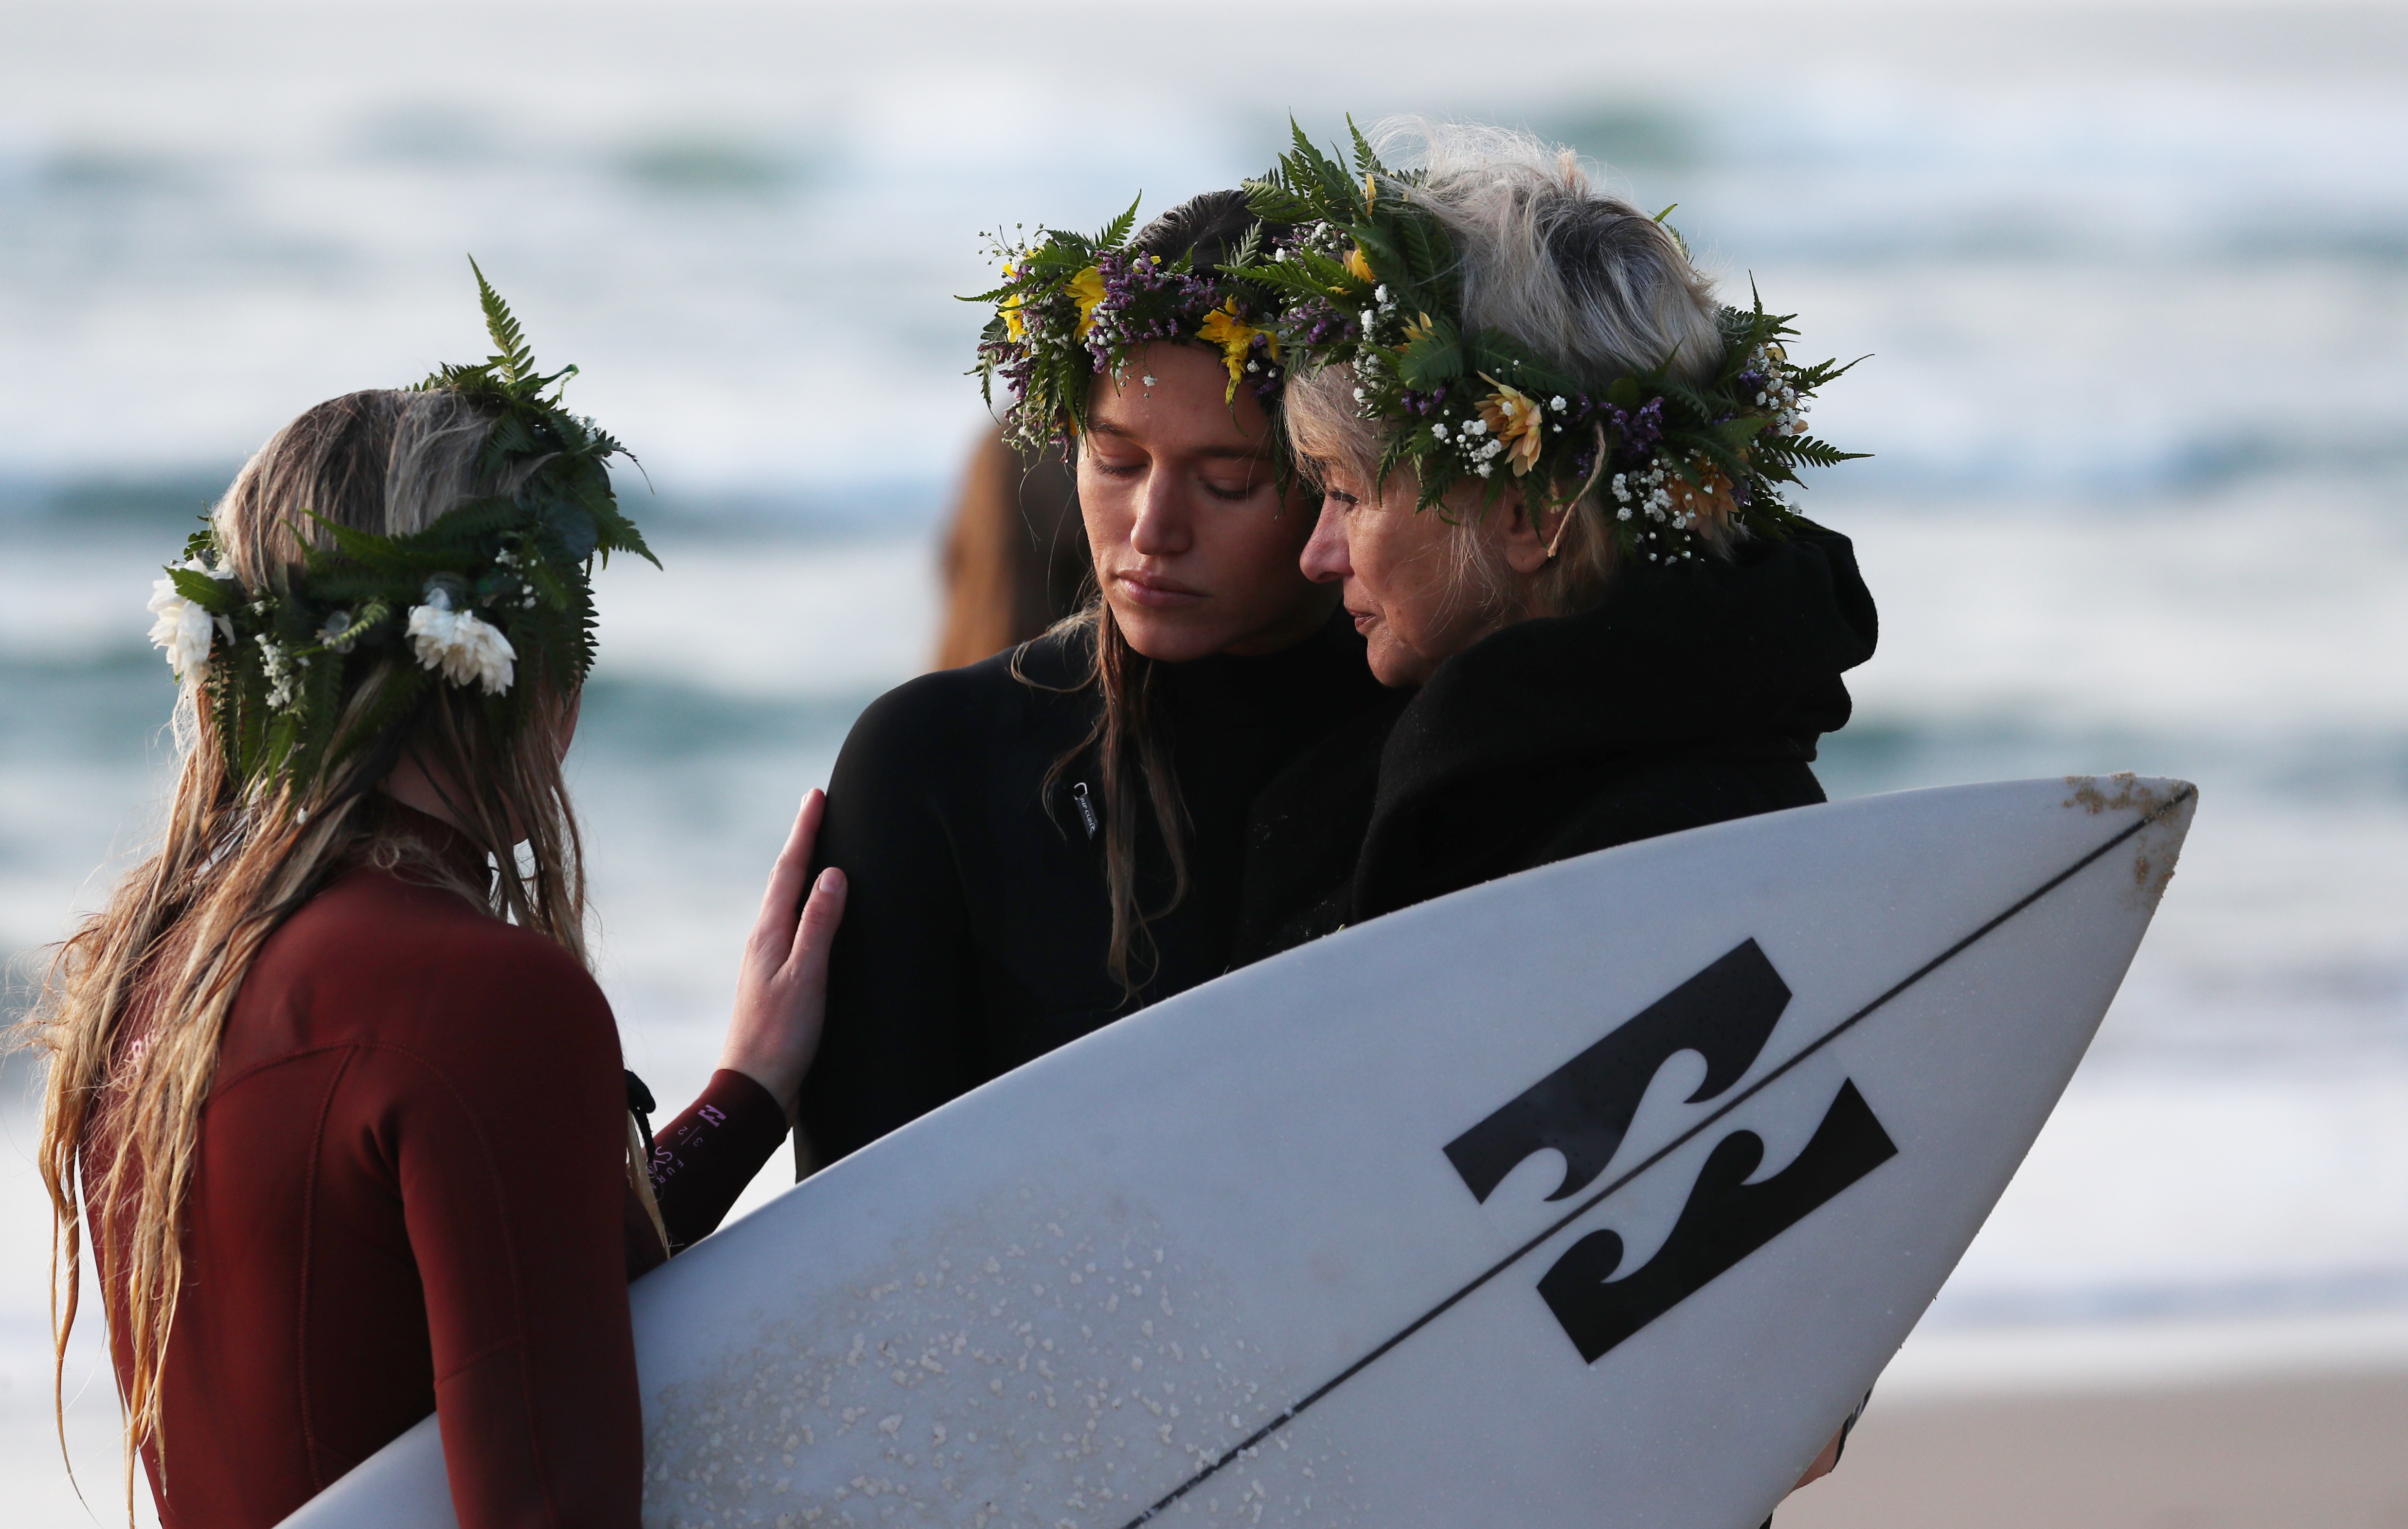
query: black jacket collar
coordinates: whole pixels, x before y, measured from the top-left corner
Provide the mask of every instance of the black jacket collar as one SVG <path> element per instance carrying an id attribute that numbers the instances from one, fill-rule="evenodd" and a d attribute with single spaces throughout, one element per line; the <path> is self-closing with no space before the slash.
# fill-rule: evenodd
<path id="1" fill-rule="evenodd" d="M 1605 768 L 1646 757 L 1812 762 L 1817 737 L 1846 723 L 1852 704 L 1840 674 L 1871 656 L 1877 635 L 1876 613 L 1846 537 L 1814 527 L 1792 537 L 1745 542 L 1732 558 L 1625 567 L 1598 608 L 1573 616 L 1526 621 L 1501 630 L 1447 660 L 1402 710 L 1382 750 L 1370 823 L 1354 879 L 1357 916 L 1367 916 L 1501 873 L 1485 865 L 1543 831 Z"/>

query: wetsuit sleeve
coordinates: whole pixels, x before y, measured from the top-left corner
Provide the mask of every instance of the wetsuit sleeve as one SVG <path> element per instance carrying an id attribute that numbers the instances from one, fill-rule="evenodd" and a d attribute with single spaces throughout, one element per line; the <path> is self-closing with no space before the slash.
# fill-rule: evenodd
<path id="1" fill-rule="evenodd" d="M 849 882 L 846 910 L 833 945 L 826 1024 L 819 1053 L 800 1093 L 798 1168 L 824 1166 L 962 1093 L 983 1079 L 975 1029 L 978 965 L 946 804 L 972 793 L 944 789 L 950 775 L 989 765 L 960 741 L 964 693 L 954 672 L 925 676 L 881 698 L 855 723 L 832 774 L 817 860 L 842 868 Z"/>
<path id="2" fill-rule="evenodd" d="M 735 1202 L 785 1138 L 789 1127 L 783 1110 L 766 1088 L 743 1072 L 719 1068 L 693 1104 L 656 1134 L 650 1170 L 655 1196 L 673 1251 L 681 1251 L 716 1229 Z"/>
<path id="3" fill-rule="evenodd" d="M 357 1065 L 383 1075 L 385 1135 L 425 1304 L 439 1424 L 455 1510 L 462 1529 L 639 1523 L 642 1440 L 623 1238 L 626 1190 L 624 1087 L 616 1031 L 607 1003 L 582 968 L 563 951 L 533 949 L 523 933 L 496 926 L 490 936 L 462 941 L 429 968 L 438 988 L 410 1046 L 368 1048 Z"/>

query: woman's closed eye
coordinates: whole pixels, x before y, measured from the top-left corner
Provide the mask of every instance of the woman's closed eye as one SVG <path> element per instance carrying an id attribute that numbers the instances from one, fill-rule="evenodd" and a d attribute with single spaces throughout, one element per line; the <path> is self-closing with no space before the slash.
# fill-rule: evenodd
<path id="1" fill-rule="evenodd" d="M 1200 474 L 1199 480 L 1206 492 L 1214 497 L 1228 502 L 1240 502 L 1254 496 L 1265 484 L 1254 473 L 1249 473 L 1233 479 L 1226 475 Z"/>
<path id="2" fill-rule="evenodd" d="M 1086 464 L 1091 469 L 1107 478 L 1120 479 L 1133 479 L 1146 469 L 1147 462 L 1142 457 L 1123 461 L 1113 461 L 1098 455 L 1091 455 Z"/>

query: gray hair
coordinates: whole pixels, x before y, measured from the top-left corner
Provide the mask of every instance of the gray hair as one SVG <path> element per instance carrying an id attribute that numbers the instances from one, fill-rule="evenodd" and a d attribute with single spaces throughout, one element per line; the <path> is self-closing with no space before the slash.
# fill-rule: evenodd
<path id="1" fill-rule="evenodd" d="M 1391 118 L 1376 130 L 1375 145 L 1385 159 L 1420 162 L 1426 179 L 1413 199 L 1435 215 L 1453 237 L 1462 265 L 1465 326 L 1501 330 L 1578 378 L 1604 380 L 1632 371 L 1665 368 L 1684 381 L 1703 380 L 1720 361 L 1723 349 L 1713 286 L 1670 231 L 1628 203 L 1596 187 L 1571 150 L 1550 145 L 1527 133 L 1491 126 Z"/>
<path id="2" fill-rule="evenodd" d="M 1703 380 L 1721 361 L 1724 347 L 1713 282 L 1695 267 L 1676 235 L 1634 206 L 1597 187 L 1576 153 L 1518 130 L 1396 117 L 1369 135 L 1383 160 L 1426 172 L 1419 188 L 1395 188 L 1432 212 L 1452 236 L 1462 277 L 1464 325 L 1502 331 L 1564 372 L 1601 383 L 1630 372 L 1663 369 L 1684 380 Z M 1291 380 L 1283 402 L 1286 425 L 1300 455 L 1310 462 L 1342 466 L 1372 491 L 1383 440 L 1379 426 L 1359 417 L 1350 369 L 1333 367 Z M 1612 540 L 1599 496 L 1592 491 L 1575 505 L 1542 587 L 1550 607 L 1570 611 L 1594 603 L 1612 567 Z M 1456 536 L 1456 590 L 1462 598 L 1485 601 L 1502 597 L 1501 571 L 1488 565 L 1481 537 Z M 1710 517 L 1699 530 L 1713 542 L 1722 528 Z M 1467 533 L 1479 518 L 1476 513 L 1458 518 Z"/>

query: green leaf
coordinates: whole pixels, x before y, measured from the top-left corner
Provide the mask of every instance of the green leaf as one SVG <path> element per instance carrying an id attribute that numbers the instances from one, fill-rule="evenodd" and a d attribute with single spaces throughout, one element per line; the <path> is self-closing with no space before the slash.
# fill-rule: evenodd
<path id="1" fill-rule="evenodd" d="M 521 328 L 507 305 L 483 276 L 473 256 L 468 257 L 479 291 L 480 302 L 496 354 L 493 359 L 507 382 L 523 383 L 533 376 L 532 356 Z"/>
<path id="2" fill-rule="evenodd" d="M 1249 179 L 1241 183 L 1250 210 L 1258 218 L 1272 223 L 1296 224 L 1312 221 L 1317 214 L 1313 204 L 1273 177 Z"/>
<path id="3" fill-rule="evenodd" d="M 1398 376 L 1406 386 L 1424 393 L 1462 378 L 1466 370 L 1462 339 L 1454 319 L 1434 320 L 1427 331 L 1408 344 L 1398 361 Z"/>
<path id="4" fill-rule="evenodd" d="M 194 569 L 174 567 L 165 570 L 177 592 L 185 599 L 213 615 L 227 615 L 241 603 L 241 593 L 236 585 Z"/>
<path id="5" fill-rule="evenodd" d="M 1117 250 L 1134 226 L 1136 214 L 1142 200 L 1141 190 L 1126 209 L 1108 225 L 1095 239 L 1094 244 L 1097 250 Z"/>
<path id="6" fill-rule="evenodd" d="M 1369 177 L 1384 169 L 1372 148 L 1358 128 L 1350 112 L 1346 119 L 1348 132 L 1353 145 L 1354 168 L 1358 176 Z"/>

